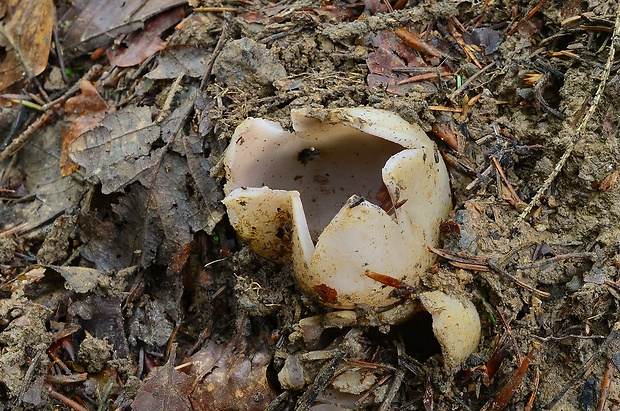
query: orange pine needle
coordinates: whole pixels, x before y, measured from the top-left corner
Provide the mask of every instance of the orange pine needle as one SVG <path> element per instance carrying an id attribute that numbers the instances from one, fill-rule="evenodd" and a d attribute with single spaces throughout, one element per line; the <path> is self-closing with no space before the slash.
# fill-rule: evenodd
<path id="1" fill-rule="evenodd" d="M 407 45 L 415 50 L 434 57 L 447 57 L 444 53 L 435 47 L 427 43 L 422 41 L 417 35 L 403 28 L 398 28 L 400 29 L 395 30 L 395 34 Z"/>

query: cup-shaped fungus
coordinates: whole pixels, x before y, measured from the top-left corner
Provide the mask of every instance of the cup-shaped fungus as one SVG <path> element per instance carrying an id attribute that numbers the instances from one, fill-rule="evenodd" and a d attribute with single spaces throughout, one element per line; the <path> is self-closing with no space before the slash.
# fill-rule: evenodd
<path id="1" fill-rule="evenodd" d="M 279 124 L 261 119 L 249 118 L 239 125 L 225 154 L 224 163 L 227 178 L 225 203 L 231 223 L 238 233 L 258 255 L 282 261 L 292 258 L 297 281 L 303 289 L 318 296 L 325 305 L 338 308 L 381 307 L 397 302 L 390 295 L 391 289 L 368 277 L 368 273 L 385 274 L 416 286 L 421 274 L 436 261 L 426 247 L 438 244 L 438 224 L 449 216 L 451 201 L 448 172 L 433 143 L 419 126 L 410 124 L 392 112 L 367 108 L 326 110 L 292 110 L 293 132 L 285 131 Z"/>

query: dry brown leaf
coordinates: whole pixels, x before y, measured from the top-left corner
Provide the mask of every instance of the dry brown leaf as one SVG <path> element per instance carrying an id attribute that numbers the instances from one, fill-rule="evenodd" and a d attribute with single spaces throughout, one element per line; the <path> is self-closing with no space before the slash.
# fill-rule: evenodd
<path id="1" fill-rule="evenodd" d="M 114 1 L 86 0 L 75 3 L 60 20 L 60 27 L 69 27 L 65 34 L 63 44 L 66 50 L 77 50 L 83 52 L 89 52 L 97 48 L 109 45 L 118 35 L 130 33 L 142 27 L 147 19 L 171 8 L 184 4 L 187 0 L 125 0 L 121 2 Z"/>
<path id="2" fill-rule="evenodd" d="M 138 411 L 189 411 L 193 409 L 189 400 L 189 396 L 192 386 L 192 379 L 181 372 L 175 370 L 174 365 L 176 344 L 174 344 L 171 353 L 170 358 L 164 366 L 156 369 L 151 373 L 142 387 L 138 392 L 132 404 L 132 409 Z"/>
<path id="3" fill-rule="evenodd" d="M 163 151 L 159 149 L 151 151 L 153 143 L 160 138 L 160 126 L 152 122 L 151 111 L 148 107 L 127 106 L 122 110 L 106 117 L 101 121 L 101 125 L 79 136 L 70 146 L 70 155 L 72 160 L 86 168 L 89 176 L 96 176 L 102 181 L 102 193 L 107 194 L 119 190 L 139 178 L 142 173 L 149 173 L 154 165 L 158 163 Z"/>
<path id="4" fill-rule="evenodd" d="M 193 106 L 190 98 L 158 125 L 151 120 L 151 110 L 145 107 L 129 106 L 103 119 L 100 126 L 79 136 L 70 147 L 72 159 L 85 168 L 87 176 L 98 177 L 102 184 L 102 191 L 105 195 L 125 188 L 125 195 L 120 198 L 115 212 L 123 223 L 123 232 L 117 232 L 117 227 L 94 223 L 84 235 L 88 240 L 83 249 L 83 256 L 94 262 L 99 258 L 99 254 L 122 255 L 125 262 L 147 266 L 154 260 L 167 265 L 179 248 L 191 242 L 195 233 L 202 231 L 210 233 L 223 216 L 222 195 L 214 178 L 208 174 L 213 162 L 203 156 L 201 138 L 195 133 L 183 134 L 175 140 L 171 140 Z M 112 242 L 97 234 L 98 230 L 117 233 Z M 134 255 L 127 255 L 127 249 L 141 251 Z M 160 145 L 169 142 L 169 147 Z"/>
<path id="5" fill-rule="evenodd" d="M 26 223 L 28 227 L 35 227 L 67 210 L 72 209 L 81 201 L 83 193 L 88 189 L 78 179 L 64 178 L 60 175 L 59 158 L 61 150 L 61 143 L 58 137 L 60 133 L 60 123 L 41 128 L 36 137 L 22 148 L 17 165 L 9 177 L 28 176 L 23 179 L 24 185 L 24 193 L 32 194 L 32 200 L 24 203 L 19 207 L 0 208 L 0 231 Z"/>
<path id="6" fill-rule="evenodd" d="M 46 68 L 50 47 L 55 8 L 52 0 L 8 0 L 3 22 L 0 26 L 0 47 L 7 49 L 0 67 L 0 90 L 3 90 L 15 83 L 22 80 L 31 78 L 41 73 Z"/>
<path id="7" fill-rule="evenodd" d="M 164 31 L 181 21 L 185 16 L 185 9 L 180 7 L 160 15 L 152 19 L 147 23 L 142 31 L 127 42 L 127 48 L 108 50 L 107 56 L 111 64 L 121 67 L 129 67 L 140 64 L 152 55 L 164 48 L 164 42 L 160 37 Z"/>
<path id="8" fill-rule="evenodd" d="M 110 108 L 90 82 L 84 80 L 81 84 L 81 94 L 67 100 L 64 107 L 67 118 L 71 123 L 69 130 L 65 130 L 61 133 L 62 147 L 60 161 L 61 175 L 64 177 L 69 175 L 79 168 L 79 165 L 72 161 L 69 156 L 69 148 L 72 142 L 80 135 L 95 128 L 104 117 L 115 111 L 115 108 Z"/>
<path id="9" fill-rule="evenodd" d="M 267 378 L 266 372 L 271 360 L 271 353 L 264 336 L 246 340 L 242 336 L 226 345 L 217 344 L 214 340 L 192 357 L 191 375 L 196 376 L 199 382 L 191 394 L 191 399 L 194 411 L 263 411 L 275 397 L 274 392 Z"/>

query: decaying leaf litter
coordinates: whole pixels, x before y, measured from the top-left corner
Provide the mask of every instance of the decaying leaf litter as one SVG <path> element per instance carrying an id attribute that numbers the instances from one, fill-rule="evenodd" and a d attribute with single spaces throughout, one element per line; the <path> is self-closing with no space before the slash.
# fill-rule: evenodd
<path id="1" fill-rule="evenodd" d="M 619 393 L 612 369 L 618 365 L 618 224 L 617 65 L 610 51 L 617 42 L 617 4 L 611 2 L 545 3 L 394 2 L 335 3 L 318 5 L 311 2 L 186 4 L 181 1 L 131 1 L 122 9 L 109 2 L 48 3 L 54 14 L 30 1 L 1 5 L 2 60 L 0 254 L 2 285 L 0 305 L 0 397 L 3 409 L 41 409 L 52 403 L 64 409 L 438 409 L 598 409 L 618 407 Z M 247 117 L 267 118 L 290 128 L 290 109 L 360 107 L 384 108 L 422 126 L 435 140 L 451 174 L 454 212 L 442 226 L 441 261 L 415 290 L 388 277 L 381 280 L 398 288 L 406 306 L 414 294 L 435 289 L 471 298 L 482 320 L 482 339 L 477 351 L 454 374 L 444 369 L 428 315 L 421 314 L 403 325 L 385 326 L 379 321 L 385 313 L 369 311 L 344 315 L 330 311 L 296 287 L 291 267 L 260 259 L 235 238 L 222 205 L 222 154 L 236 127 Z M 525 207 L 544 188 L 531 210 Z"/>

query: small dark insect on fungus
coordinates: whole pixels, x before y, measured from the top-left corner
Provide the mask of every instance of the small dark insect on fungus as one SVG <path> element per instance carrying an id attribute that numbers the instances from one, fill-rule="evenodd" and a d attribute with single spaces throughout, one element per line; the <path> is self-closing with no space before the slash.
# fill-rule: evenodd
<path id="1" fill-rule="evenodd" d="M 311 161 L 312 161 L 316 159 L 320 156 L 320 151 L 314 148 L 315 147 L 309 147 L 311 148 L 306 148 L 300 151 L 297 158 L 303 165 L 305 165 Z"/>

